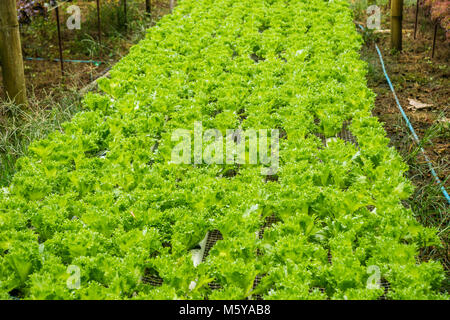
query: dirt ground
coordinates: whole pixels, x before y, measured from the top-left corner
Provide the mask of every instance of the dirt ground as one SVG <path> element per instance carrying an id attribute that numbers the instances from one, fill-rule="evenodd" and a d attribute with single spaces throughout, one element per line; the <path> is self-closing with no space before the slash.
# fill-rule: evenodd
<path id="1" fill-rule="evenodd" d="M 428 17 L 419 13 L 419 25 L 416 39 L 414 39 L 415 8 L 407 8 L 404 13 L 403 52 L 395 53 L 390 48 L 390 33 L 375 33 L 363 47 L 361 57 L 368 62 L 368 85 L 377 95 L 373 113 L 382 123 L 391 141 L 390 144 L 396 148 L 409 166 L 408 176 L 416 188 L 415 193 L 403 204 L 407 207 L 411 208 L 419 221 L 427 226 L 436 228 L 442 241 L 442 247 L 421 248 L 421 260 L 427 260 L 431 258 L 439 260 L 450 275 L 450 266 L 449 227 L 450 223 L 449 206 L 439 189 L 436 185 L 424 159 L 402 117 L 383 73 L 374 43 L 377 43 L 383 56 L 388 74 L 393 84 L 400 102 L 419 138 L 439 177 L 449 192 L 450 186 L 449 174 L 450 170 L 450 78 L 450 43 L 446 41 L 444 31 L 438 28 L 434 59 L 431 58 L 434 28 Z M 382 25 L 382 29 L 389 29 L 388 21 Z M 450 288 L 450 282 L 448 278 L 445 287 Z M 418 107 L 416 102 L 427 105 Z M 411 102 L 417 105 L 412 107 Z"/>
<path id="2" fill-rule="evenodd" d="M 67 15 L 63 9 L 61 11 L 61 29 L 63 41 L 64 60 L 94 60 L 103 62 L 98 66 L 91 63 L 82 63 L 64 62 L 65 75 L 62 77 L 60 62 L 50 61 L 34 61 L 24 60 L 24 69 L 28 93 L 34 98 L 38 100 L 49 96 L 47 95 L 63 94 L 65 89 L 81 89 L 96 79 L 103 74 L 123 56 L 126 55 L 132 45 L 137 41 L 136 36 L 130 31 L 123 33 L 123 39 L 118 43 L 116 35 L 113 43 L 104 34 L 102 43 L 106 47 L 114 46 L 113 53 L 103 50 L 99 56 L 95 57 L 85 56 L 70 46 L 74 41 L 72 33 L 64 27 Z M 54 29 L 50 39 L 42 39 L 42 35 L 28 34 L 21 32 L 21 38 L 24 57 L 34 57 L 34 53 L 36 47 L 45 46 L 43 57 L 52 60 L 59 57 L 57 37 Z M 169 0 L 154 0 L 152 3 L 152 14 L 155 21 L 169 12 Z M 95 6 L 91 3 L 77 3 L 81 8 L 93 7 L 90 9 L 95 11 Z M 142 0 L 142 3 L 133 3 L 133 5 L 139 5 L 142 12 L 145 8 L 145 4 Z M 0 85 L 0 98 L 5 98 L 4 88 Z M 53 13 L 49 13 L 49 19 L 56 23 Z M 97 39 L 97 34 L 95 29 L 91 35 L 93 39 Z M 0 84 L 2 83 L 1 65 L 0 67 Z M 44 36 L 48 34 L 43 31 Z"/>
<path id="3" fill-rule="evenodd" d="M 450 187 L 450 182 L 448 178 L 450 170 L 450 141 L 449 137 L 450 111 L 449 105 L 450 89 L 450 64 L 450 44 L 446 42 L 443 30 L 439 29 L 436 43 L 435 56 L 431 59 L 431 54 L 433 38 L 433 26 L 427 18 L 421 17 L 416 39 L 414 39 L 414 9 L 408 9 L 404 19 L 404 29 L 403 52 L 394 54 L 390 50 L 390 34 L 380 34 L 377 43 L 383 55 L 387 71 L 393 84 L 400 102 L 411 122 L 419 138 L 423 139 L 433 125 L 439 129 L 448 131 L 432 135 L 424 146 L 427 154 L 434 164 L 440 179 L 446 183 L 447 188 Z M 371 65 L 368 80 L 369 87 L 377 94 L 376 103 L 373 113 L 383 122 L 392 144 L 403 152 L 412 152 L 414 148 L 413 140 L 408 132 L 402 129 L 406 127 L 382 71 L 373 42 L 364 47 L 362 54 L 364 59 Z M 410 99 L 430 106 L 422 108 L 410 105 Z M 426 175 L 431 178 L 431 174 Z"/>

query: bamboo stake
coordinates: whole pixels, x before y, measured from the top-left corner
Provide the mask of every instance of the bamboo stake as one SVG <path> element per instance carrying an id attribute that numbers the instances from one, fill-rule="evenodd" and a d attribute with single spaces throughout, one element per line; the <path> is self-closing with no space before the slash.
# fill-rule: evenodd
<path id="1" fill-rule="evenodd" d="M 127 4 L 126 0 L 123 0 L 124 10 L 125 27 L 126 31 L 128 28 L 127 13 Z"/>
<path id="2" fill-rule="evenodd" d="M 100 8 L 100 0 L 98 0 L 96 1 L 97 9 L 97 18 L 98 36 L 98 40 L 101 48 L 101 25 Z"/>
<path id="3" fill-rule="evenodd" d="M 0 60 L 2 67 L 3 81 L 6 93 L 8 98 L 15 101 L 18 104 L 27 104 L 26 87 L 25 82 L 23 62 L 19 27 L 16 9 L 16 0 L 2 0 L 2 3 L 0 7 Z"/>
<path id="4" fill-rule="evenodd" d="M 59 53 L 60 58 L 61 70 L 62 76 L 64 76 L 64 66 L 63 55 L 62 42 L 60 26 L 59 9 L 57 6 L 55 9 L 55 11 L 57 26 L 58 39 Z"/>
<path id="5" fill-rule="evenodd" d="M 402 49 L 402 20 L 403 4 L 403 0 L 392 0 L 391 3 L 391 48 L 395 48 L 396 50 L 401 51 Z"/>
<path id="6" fill-rule="evenodd" d="M 436 41 L 438 26 L 438 22 L 436 22 L 434 26 L 433 44 L 432 49 L 432 58 L 434 58 L 435 52 Z"/>
<path id="7" fill-rule="evenodd" d="M 151 13 L 151 0 L 147 0 L 145 1 L 146 7 L 146 12 L 149 16 Z"/>
<path id="8" fill-rule="evenodd" d="M 414 39 L 416 39 L 417 29 L 418 24 L 418 20 L 419 4 L 419 0 L 416 0 L 416 7 L 415 18 L 414 35 Z"/>

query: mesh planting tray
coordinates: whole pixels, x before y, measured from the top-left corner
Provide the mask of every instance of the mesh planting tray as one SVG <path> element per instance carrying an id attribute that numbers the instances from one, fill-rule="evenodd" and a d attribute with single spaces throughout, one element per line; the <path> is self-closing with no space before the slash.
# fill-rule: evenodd
<path id="1" fill-rule="evenodd" d="M 387 294 L 390 289 L 390 283 L 385 279 L 381 279 L 380 284 L 380 285 L 384 290 L 384 291 L 383 295 L 379 297 L 379 300 L 387 300 Z"/>
<path id="2" fill-rule="evenodd" d="M 256 276 L 254 281 L 253 284 L 253 290 L 258 286 L 262 279 L 265 275 L 260 275 Z M 255 300 L 263 300 L 263 299 L 262 295 L 258 294 L 256 295 L 252 295 L 251 297 Z"/>
<path id="3" fill-rule="evenodd" d="M 350 121 L 345 121 L 343 124 L 341 131 L 336 134 L 335 137 L 341 139 L 345 141 L 353 144 L 357 147 L 358 147 L 358 143 L 356 138 L 351 132 L 349 129 Z M 327 138 L 321 133 L 315 133 L 316 136 L 321 139 L 322 142 L 325 147 L 327 144 Z"/>
<path id="4" fill-rule="evenodd" d="M 222 288 L 223 287 L 219 284 L 215 282 L 212 282 L 207 285 L 209 286 L 211 290 L 217 290 Z"/>
<path id="5" fill-rule="evenodd" d="M 349 124 L 349 122 L 345 122 L 342 129 L 337 135 L 337 137 L 345 141 L 353 144 L 357 147 L 358 147 L 358 143 L 355 136 L 354 136 L 348 128 Z"/>
<path id="6" fill-rule="evenodd" d="M 223 236 L 219 230 L 215 230 L 208 232 L 206 238 L 205 247 L 203 254 L 202 261 L 206 261 L 205 260 L 213 246 L 220 240 L 223 240 Z M 274 224 L 282 221 L 273 214 L 265 218 L 264 223 L 258 232 L 258 237 L 262 239 L 265 229 L 270 227 Z M 151 274 L 146 274 L 142 279 L 143 282 L 149 284 L 153 286 L 161 286 L 163 283 L 163 279 L 157 275 Z M 384 293 L 377 300 L 387 300 L 387 294 L 390 289 L 390 285 L 387 280 L 382 278 L 380 281 L 380 286 L 384 289 Z M 253 284 L 253 291 L 257 288 L 265 274 L 255 277 Z M 217 290 L 223 288 L 220 284 L 216 282 L 210 282 L 208 285 L 211 290 Z M 263 297 L 260 293 L 255 295 L 251 295 L 248 299 L 255 300 L 263 300 Z M 326 292 L 325 288 L 319 287 L 311 287 L 309 292 L 313 292 L 314 290 L 318 290 L 323 293 L 327 293 Z M 332 265 L 332 255 L 330 250 L 328 248 L 328 262 Z M 256 254 L 260 255 L 263 253 L 259 252 Z"/>
<path id="7" fill-rule="evenodd" d="M 208 233 L 208 234 L 204 252 L 203 256 L 202 261 L 204 261 L 208 255 L 211 248 L 215 245 L 217 241 L 222 240 L 223 240 L 223 237 L 219 230 L 214 230 L 209 232 Z"/>
<path id="8" fill-rule="evenodd" d="M 142 281 L 145 283 L 149 284 L 153 286 L 161 286 L 163 283 L 163 279 L 156 275 L 146 275 L 142 277 Z"/>
<path id="9" fill-rule="evenodd" d="M 278 217 L 275 216 L 275 214 L 273 214 L 265 218 L 265 221 L 263 225 L 259 231 L 258 235 L 260 239 L 262 239 L 264 234 L 264 230 L 267 228 L 271 227 L 272 225 L 281 221 Z"/>

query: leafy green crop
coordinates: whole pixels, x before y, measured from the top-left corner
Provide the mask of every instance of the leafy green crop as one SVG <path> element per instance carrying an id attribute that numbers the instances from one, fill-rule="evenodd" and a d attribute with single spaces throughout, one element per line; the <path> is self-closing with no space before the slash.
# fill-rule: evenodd
<path id="1" fill-rule="evenodd" d="M 379 271 L 378 277 L 391 285 L 385 297 L 395 299 L 448 299 L 448 295 L 439 291 L 444 275 L 442 266 L 436 261 L 418 262 L 418 251 L 424 247 L 441 245 L 435 230 L 423 228 L 401 203 L 412 192 L 412 185 L 404 176 L 407 167 L 393 148 L 389 148 L 382 125 L 371 114 L 375 95 L 366 87 L 366 67 L 359 57 L 361 38 L 355 29 L 347 1 L 299 0 L 182 0 L 171 15 L 165 16 L 129 54 L 112 69 L 110 78 L 101 81 L 102 94 L 88 94 L 84 100 L 85 110 L 64 126 L 64 130 L 32 144 L 28 156 L 19 160 L 17 172 L 10 186 L 2 191 L 0 203 L 0 298 L 12 296 L 27 299 L 251 299 L 258 295 L 265 299 L 377 299 L 384 294 L 384 287 L 372 286 L 372 270 Z M 194 121 L 202 121 L 204 129 L 279 129 L 284 133 L 280 141 L 280 169 L 269 179 L 261 174 L 261 165 L 172 164 L 169 157 L 176 142 L 171 140 L 172 131 L 179 128 L 193 129 Z M 223 235 L 201 264 L 194 265 L 191 256 L 208 231 L 217 230 Z M 342 129 L 345 122 L 356 139 L 357 146 L 336 136 Z M 162 285 L 156 287 L 143 279 L 150 275 L 162 278 Z M 79 286 L 73 286 L 74 272 L 79 267 Z M 275 217 L 277 222 L 262 229 L 268 217 Z M 257 275 L 261 280 L 255 288 L 254 282 Z M 319 135 L 328 140 L 325 147 Z"/>

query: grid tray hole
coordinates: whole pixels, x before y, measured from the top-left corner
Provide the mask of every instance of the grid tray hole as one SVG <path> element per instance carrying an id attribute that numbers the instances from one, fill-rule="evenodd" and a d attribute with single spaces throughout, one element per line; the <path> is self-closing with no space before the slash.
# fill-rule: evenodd
<path id="1" fill-rule="evenodd" d="M 208 235 L 203 256 L 202 261 L 205 261 L 206 257 L 208 256 L 210 251 L 217 241 L 222 240 L 223 240 L 223 237 L 220 231 L 216 229 L 217 230 L 215 230 L 208 232 Z"/>
<path id="2" fill-rule="evenodd" d="M 142 277 L 142 281 L 147 284 L 149 284 L 153 286 L 162 286 L 163 282 L 163 279 L 156 275 L 146 275 Z"/>
<path id="3" fill-rule="evenodd" d="M 260 240 L 261 239 L 262 239 L 264 234 L 264 230 L 267 228 L 271 227 L 272 225 L 281 221 L 278 217 L 275 216 L 275 214 L 273 214 L 265 218 L 264 223 L 261 228 L 258 234 Z"/>

